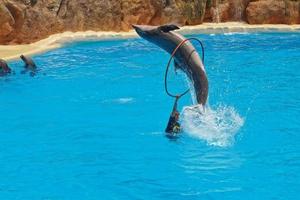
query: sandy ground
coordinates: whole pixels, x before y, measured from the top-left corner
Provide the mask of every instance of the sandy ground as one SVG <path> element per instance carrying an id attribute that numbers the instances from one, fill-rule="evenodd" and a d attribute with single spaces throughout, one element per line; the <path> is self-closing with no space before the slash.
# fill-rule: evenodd
<path id="1" fill-rule="evenodd" d="M 25 45 L 0 45 L 0 58 L 7 60 L 17 59 L 21 54 L 31 55 L 47 51 L 52 49 L 61 47 L 65 42 L 80 40 L 105 40 L 109 39 L 130 38 L 137 37 L 137 35 L 134 31 L 126 32 L 101 32 L 88 31 L 84 32 L 66 32 L 59 34 L 55 34 L 47 38 L 31 44 Z M 270 25 L 266 24 L 262 25 L 251 25 L 243 23 L 230 22 L 228 23 L 206 23 L 201 25 L 193 26 L 186 26 L 181 28 L 180 31 L 182 33 L 202 33 L 206 34 L 217 33 L 242 32 L 257 32 L 261 31 L 266 32 L 272 32 L 276 31 L 281 32 L 300 32 L 300 25 Z"/>

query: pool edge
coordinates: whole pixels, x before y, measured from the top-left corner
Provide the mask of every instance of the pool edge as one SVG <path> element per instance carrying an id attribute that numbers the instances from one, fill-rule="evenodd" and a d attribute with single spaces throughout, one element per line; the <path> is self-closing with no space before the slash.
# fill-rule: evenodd
<path id="1" fill-rule="evenodd" d="M 119 39 L 134 38 L 138 35 L 132 30 L 128 32 L 98 32 L 94 31 L 76 32 L 66 32 L 52 35 L 47 38 L 31 44 L 21 45 L 0 45 L 0 58 L 7 60 L 13 60 L 18 58 L 22 54 L 28 55 L 32 55 L 42 53 L 54 49 L 61 47 L 64 43 L 69 42 L 83 40 L 106 40 Z M 277 24 L 250 25 L 245 23 L 235 22 L 227 22 L 225 23 L 205 23 L 200 25 L 192 26 L 185 26 L 181 28 L 180 33 L 187 34 L 197 33 L 208 34 L 213 34 L 241 32 L 300 32 L 300 24 L 295 25 Z"/>

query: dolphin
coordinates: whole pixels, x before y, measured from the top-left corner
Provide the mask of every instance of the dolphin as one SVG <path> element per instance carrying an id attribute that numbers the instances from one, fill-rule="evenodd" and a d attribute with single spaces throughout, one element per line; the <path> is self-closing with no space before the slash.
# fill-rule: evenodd
<path id="1" fill-rule="evenodd" d="M 206 104 L 208 95 L 208 81 L 203 63 L 202 62 L 199 55 L 193 45 L 188 41 L 187 41 L 179 48 L 174 56 L 174 62 L 175 68 L 182 70 L 188 77 L 191 81 L 193 85 L 196 96 L 197 103 L 203 106 Z M 168 25 L 157 26 L 141 25 L 131 25 L 135 30 L 139 36 L 152 43 L 158 46 L 166 51 L 171 55 L 175 49 L 180 43 L 186 39 L 186 38 L 179 34 L 173 31 L 181 28 L 177 26 L 172 24 Z"/>
<path id="2" fill-rule="evenodd" d="M 24 57 L 26 56 L 22 55 L 20 57 L 23 61 L 25 64 L 24 68 L 26 69 L 21 72 L 22 74 L 28 72 L 26 71 L 31 71 L 30 75 L 33 76 L 34 76 L 37 70 L 37 67 L 33 60 L 29 57 Z"/>
<path id="3" fill-rule="evenodd" d="M 9 67 L 6 61 L 2 59 L 0 59 L 0 76 L 3 76 L 11 73 L 12 71 Z"/>

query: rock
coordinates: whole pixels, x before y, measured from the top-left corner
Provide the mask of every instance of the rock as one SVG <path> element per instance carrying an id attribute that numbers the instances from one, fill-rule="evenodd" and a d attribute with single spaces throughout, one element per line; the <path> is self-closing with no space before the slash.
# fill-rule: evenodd
<path id="1" fill-rule="evenodd" d="M 0 42 L 2 41 L 1 39 L 7 37 L 13 30 L 13 26 L 15 23 L 13 16 L 11 14 L 4 4 L 5 3 L 0 3 Z"/>
<path id="2" fill-rule="evenodd" d="M 179 9 L 186 20 L 185 24 L 188 25 L 193 25 L 202 23 L 205 14 L 206 2 L 208 1 L 194 0 L 187 0 L 185 1 L 180 1 L 179 5 Z"/>
<path id="3" fill-rule="evenodd" d="M 300 23 L 300 1 L 284 0 L 262 0 L 258 1 L 250 2 L 246 10 L 247 22 L 251 24 L 293 24 Z"/>
<path id="4" fill-rule="evenodd" d="M 127 0 L 122 0 L 121 3 L 121 7 L 122 9 L 121 14 L 122 28 L 123 30 L 127 30 L 131 29 L 131 24 L 150 24 L 151 20 L 156 14 L 158 11 L 159 13 L 160 8 L 155 8 L 151 1 L 147 0 L 133 0 L 125 1 Z"/>
<path id="5" fill-rule="evenodd" d="M 51 12 L 47 7 L 39 7 L 35 8 L 26 9 L 25 14 L 27 17 L 24 22 L 22 28 L 18 31 L 18 35 L 16 37 L 17 42 L 20 43 L 29 43 L 32 41 L 36 41 L 42 38 L 44 38 L 52 34 L 61 32 L 64 30 L 62 22 L 55 17 L 55 12 Z"/>
<path id="6" fill-rule="evenodd" d="M 246 20 L 245 11 L 250 0 L 221 0 L 223 1 L 217 0 L 208 0 L 206 8 L 206 11 L 204 21 L 207 22 L 219 22 L 238 21 L 242 21 Z"/>
<path id="7" fill-rule="evenodd" d="M 100 31 L 127 31 L 131 29 L 131 24 L 144 24 L 157 25 L 169 23 L 175 23 L 179 25 L 191 25 L 200 24 L 204 21 L 209 22 L 247 21 L 251 24 L 274 23 L 285 23 L 289 24 L 300 23 L 300 0 L 254 0 L 214 0 L 0 0 L 0 44 L 30 43 L 45 38 L 49 35 L 66 31 L 85 31 L 89 30 Z"/>
<path id="8" fill-rule="evenodd" d="M 3 13 L 1 11 L 1 15 L 4 15 L 4 21 L 3 25 L 4 29 L 0 31 L 0 35 L 2 35 L 0 38 L 0 42 L 13 41 L 15 36 L 18 34 L 17 30 L 20 30 L 23 24 L 24 20 L 24 6 L 20 5 L 17 3 L 9 1 L 3 1 L 3 3 L 1 5 Z M 3 36 L 4 34 L 4 38 Z"/>
<path id="9" fill-rule="evenodd" d="M 77 0 L 75 1 L 68 1 L 67 3 L 63 4 L 60 12 L 58 16 L 64 24 L 64 30 L 79 31 L 90 30 L 101 31 L 99 30 L 106 31 L 121 31 L 121 3 L 117 0 L 109 0 L 111 1 L 103 0 Z"/>
<path id="10" fill-rule="evenodd" d="M 37 2 L 37 0 L 22 0 L 23 3 L 28 6 L 34 6 Z"/>
<path id="11" fill-rule="evenodd" d="M 190 25 L 202 23 L 204 15 L 207 0 L 77 0 L 75 1 L 69 0 L 5 0 L 5 7 L 9 12 L 5 11 L 6 21 L 1 22 L 1 43 L 27 43 L 39 40 L 53 34 L 65 31 L 84 31 L 88 30 L 101 31 L 127 31 L 131 29 L 131 24 L 147 24 L 156 25 L 168 23 L 176 23 L 179 25 Z"/>
<path id="12" fill-rule="evenodd" d="M 28 43 L 44 38 L 52 34 L 57 33 L 63 31 L 63 27 L 61 22 L 55 17 L 55 12 L 51 12 L 48 8 L 44 6 L 46 1 L 41 0 L 33 6 L 31 4 L 32 1 L 18 3 L 9 0 L 5 2 L 5 5 L 13 17 L 15 22 L 12 27 L 13 31 L 8 35 L 6 37 L 3 41 L 11 44 Z"/>

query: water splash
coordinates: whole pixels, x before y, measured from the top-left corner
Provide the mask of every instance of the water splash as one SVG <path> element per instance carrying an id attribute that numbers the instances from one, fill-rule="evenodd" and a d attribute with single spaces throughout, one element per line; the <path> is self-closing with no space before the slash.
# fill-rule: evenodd
<path id="1" fill-rule="evenodd" d="M 215 146 L 226 147 L 232 145 L 234 142 L 235 136 L 244 123 L 244 119 L 237 113 L 233 107 L 228 106 L 220 105 L 215 109 L 208 107 L 203 110 L 202 106 L 192 106 L 184 107 L 182 113 L 182 125 L 184 132 L 185 132 L 193 137 L 198 138 L 207 142 L 207 144 Z"/>

